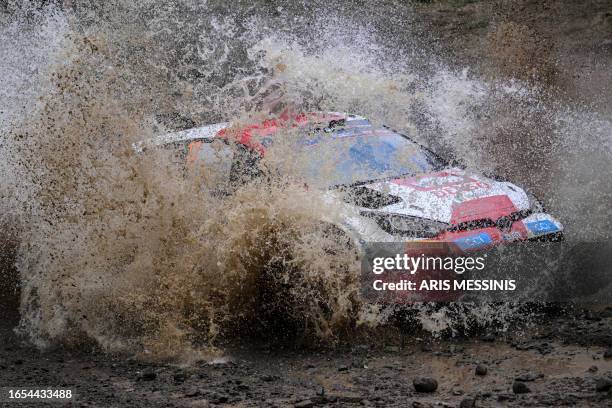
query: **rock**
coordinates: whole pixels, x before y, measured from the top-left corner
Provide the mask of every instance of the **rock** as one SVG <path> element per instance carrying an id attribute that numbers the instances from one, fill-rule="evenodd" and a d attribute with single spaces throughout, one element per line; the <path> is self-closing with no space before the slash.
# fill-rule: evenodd
<path id="1" fill-rule="evenodd" d="M 512 346 L 518 350 L 522 351 L 529 350 L 537 350 L 540 354 L 544 355 L 549 354 L 554 350 L 552 346 L 547 342 L 535 341 L 524 341 L 526 342 L 512 343 Z"/>
<path id="2" fill-rule="evenodd" d="M 460 403 L 459 408 L 475 408 L 476 406 L 476 399 L 472 398 L 464 398 Z"/>
<path id="3" fill-rule="evenodd" d="M 217 366 L 231 365 L 233 363 L 229 357 L 225 356 L 220 356 L 222 357 L 217 357 L 208 362 L 208 365 Z"/>
<path id="4" fill-rule="evenodd" d="M 525 382 L 531 382 L 544 377 L 544 375 L 540 373 L 536 373 L 531 372 L 524 374 L 520 375 L 515 378 L 516 381 Z"/>
<path id="5" fill-rule="evenodd" d="M 588 372 L 594 373 L 598 371 L 598 367 L 594 365 L 590 367 L 589 366 Z"/>
<path id="6" fill-rule="evenodd" d="M 259 378 L 263 381 L 267 382 L 271 382 L 275 381 L 279 379 L 279 377 L 272 375 L 263 375 Z"/>
<path id="7" fill-rule="evenodd" d="M 314 406 L 315 405 L 313 401 L 309 399 L 298 402 L 293 406 L 296 408 L 309 408 Z"/>
<path id="8" fill-rule="evenodd" d="M 605 350 L 603 354 L 603 358 L 606 359 L 612 359 L 612 349 L 608 348 L 610 349 Z"/>
<path id="9" fill-rule="evenodd" d="M 222 404 L 227 403 L 229 399 L 227 395 L 222 394 L 218 393 L 212 393 L 210 396 L 211 403 L 212 402 L 216 404 Z"/>
<path id="10" fill-rule="evenodd" d="M 357 345 L 352 348 L 352 352 L 356 354 L 365 354 L 369 352 L 370 348 L 369 346 L 364 344 L 359 344 L 361 345 Z"/>
<path id="11" fill-rule="evenodd" d="M 495 342 L 496 339 L 494 335 L 485 335 L 480 338 L 481 341 L 486 342 Z"/>
<path id="12" fill-rule="evenodd" d="M 343 366 L 338 367 L 338 371 L 341 372 L 348 371 L 349 369 L 349 367 L 345 365 L 341 365 Z"/>
<path id="13" fill-rule="evenodd" d="M 18 359 L 14 361 L 14 364 L 17 365 L 22 365 L 24 362 L 24 360 L 20 359 Z"/>
<path id="14" fill-rule="evenodd" d="M 200 395 L 200 390 L 196 388 L 192 388 L 188 390 L 185 392 L 185 396 L 190 397 L 194 397 Z"/>
<path id="15" fill-rule="evenodd" d="M 328 397 L 332 399 L 337 402 L 353 404 L 357 404 L 362 402 L 364 398 L 358 395 L 350 394 L 336 394 Z"/>
<path id="16" fill-rule="evenodd" d="M 175 384 L 180 384 L 182 383 L 186 380 L 187 376 L 184 372 L 180 371 L 181 372 L 176 372 L 173 377 Z"/>
<path id="17" fill-rule="evenodd" d="M 325 394 L 325 388 L 321 386 L 322 387 L 318 387 L 316 393 L 317 396 L 324 396 Z"/>
<path id="18" fill-rule="evenodd" d="M 585 320 L 590 321 L 599 321 L 603 319 L 595 312 L 590 310 L 589 310 L 588 309 L 585 313 Z"/>
<path id="19" fill-rule="evenodd" d="M 608 318 L 612 317 L 612 307 L 609 306 L 604 309 L 605 310 L 600 311 L 600 316 L 603 318 Z M 612 41 L 608 41 L 610 44 L 612 46 Z M 612 49 L 612 47 L 610 48 Z"/>
<path id="20" fill-rule="evenodd" d="M 611 380 L 607 378 L 601 378 L 596 381 L 595 387 L 597 392 L 604 392 L 609 390 L 612 389 L 612 380 Z"/>
<path id="21" fill-rule="evenodd" d="M 414 387 L 417 392 L 427 393 L 431 393 L 436 391 L 438 387 L 438 383 L 435 379 L 427 377 L 414 378 L 413 383 Z"/>
<path id="22" fill-rule="evenodd" d="M 512 389 L 515 394 L 522 394 L 531 392 L 531 391 L 527 385 L 522 381 L 514 381 L 513 386 L 512 384 Z"/>
<path id="23" fill-rule="evenodd" d="M 448 346 L 448 350 L 446 351 L 452 355 L 464 352 L 464 347 L 453 344 L 452 344 Z"/>
<path id="24" fill-rule="evenodd" d="M 421 345 L 421 351 L 426 352 L 431 352 L 433 349 L 430 343 L 425 343 Z"/>
<path id="25" fill-rule="evenodd" d="M 351 363 L 351 367 L 356 368 L 367 368 L 367 360 L 363 358 L 354 358 Z"/>
<path id="26" fill-rule="evenodd" d="M 600 48 L 600 49 L 604 50 L 608 52 L 612 52 L 612 41 L 608 40 L 601 43 Z"/>
<path id="27" fill-rule="evenodd" d="M 156 379 L 157 377 L 157 373 L 152 369 L 149 368 L 144 370 L 139 374 L 138 379 L 140 380 L 147 381 L 151 381 Z"/>
<path id="28" fill-rule="evenodd" d="M 486 366 L 479 364 L 478 364 L 475 369 L 475 374 L 479 376 L 484 376 L 487 374 L 488 370 Z"/>

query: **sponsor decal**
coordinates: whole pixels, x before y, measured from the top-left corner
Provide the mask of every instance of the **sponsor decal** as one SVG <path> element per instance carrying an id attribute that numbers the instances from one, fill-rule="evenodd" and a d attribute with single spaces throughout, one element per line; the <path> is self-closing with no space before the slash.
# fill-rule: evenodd
<path id="1" fill-rule="evenodd" d="M 492 244 L 493 242 L 492 238 L 487 233 L 481 232 L 481 233 L 474 235 L 462 237 L 455 240 L 454 241 L 463 251 L 472 250 L 480 248 L 485 247 Z"/>
<path id="2" fill-rule="evenodd" d="M 451 219 L 451 223 L 458 223 L 482 219 L 498 220 L 496 223 L 497 228 L 504 232 L 510 231 L 512 224 L 512 220 L 508 218 L 508 215 L 517 210 L 513 203 L 507 195 L 495 195 L 471 200 L 453 204 Z"/>
<path id="3" fill-rule="evenodd" d="M 538 221 L 534 221 L 525 223 L 526 227 L 535 235 L 541 235 L 549 233 L 556 232 L 560 229 L 550 220 L 540 220 Z"/>
<path id="4" fill-rule="evenodd" d="M 474 191 L 483 189 L 487 190 L 491 188 L 489 184 L 463 174 L 452 172 L 441 172 L 405 179 L 393 180 L 394 183 L 412 188 L 416 190 L 430 193 L 439 198 L 449 197 L 453 197 L 461 193 Z"/>
<path id="5" fill-rule="evenodd" d="M 517 231 L 512 231 L 514 232 L 504 233 L 503 232 L 502 237 L 504 241 L 512 242 L 513 241 L 519 240 L 522 238 L 520 233 Z"/>

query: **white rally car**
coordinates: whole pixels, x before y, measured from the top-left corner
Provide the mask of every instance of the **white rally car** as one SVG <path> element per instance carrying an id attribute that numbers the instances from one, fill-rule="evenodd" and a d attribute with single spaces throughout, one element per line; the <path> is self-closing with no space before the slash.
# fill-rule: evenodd
<path id="1" fill-rule="evenodd" d="M 203 160 L 225 170 L 229 180 L 245 180 L 256 174 L 257 162 L 275 142 L 284 128 L 300 135 L 294 149 L 296 160 L 305 162 L 303 175 L 306 182 L 315 178 L 319 181 L 313 184 L 326 190 L 332 199 L 337 199 L 346 209 L 346 216 L 339 227 L 358 245 L 369 242 L 402 242 L 427 239 L 454 243 L 465 252 L 485 249 L 511 242 L 529 240 L 554 241 L 563 240 L 563 226 L 557 219 L 546 213 L 536 198 L 515 184 L 486 177 L 449 164 L 431 151 L 405 135 L 386 127 L 376 127 L 363 117 L 338 113 L 317 113 L 282 116 L 246 126 L 231 127 L 226 123 L 206 126 L 166 135 L 138 144 L 137 149 L 143 149 L 150 145 L 183 147 L 185 163 Z M 214 143 L 228 147 L 221 156 Z"/>

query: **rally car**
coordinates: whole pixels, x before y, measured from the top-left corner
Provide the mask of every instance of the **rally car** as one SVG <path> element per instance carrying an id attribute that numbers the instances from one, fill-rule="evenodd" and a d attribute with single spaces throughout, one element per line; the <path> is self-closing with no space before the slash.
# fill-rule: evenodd
<path id="1" fill-rule="evenodd" d="M 317 112 L 281 116 L 245 126 L 232 126 L 226 123 L 216 124 L 165 135 L 138 145 L 139 150 L 151 145 L 179 147 L 184 152 L 182 159 L 188 167 L 200 162 L 208 164 L 233 184 L 246 182 L 261 173 L 256 164 L 288 132 L 298 135 L 291 151 L 291 161 L 303 163 L 298 172 L 306 187 L 322 189 L 328 197 L 345 208 L 344 217 L 336 226 L 349 236 L 357 247 L 369 242 L 402 242 L 424 240 L 453 242 L 463 251 L 478 251 L 510 242 L 533 240 L 557 241 L 563 239 L 563 225 L 544 210 L 541 203 L 531 194 L 513 183 L 482 175 L 449 163 L 409 136 L 385 126 L 375 126 L 365 117 L 332 112 L 324 113 Z"/>

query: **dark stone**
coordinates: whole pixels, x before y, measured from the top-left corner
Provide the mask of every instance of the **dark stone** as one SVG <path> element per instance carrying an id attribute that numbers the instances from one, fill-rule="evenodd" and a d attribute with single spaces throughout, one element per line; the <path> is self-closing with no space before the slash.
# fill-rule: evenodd
<path id="1" fill-rule="evenodd" d="M 314 406 L 315 405 L 313 401 L 309 399 L 298 402 L 299 403 L 294 404 L 295 408 L 309 408 Z"/>
<path id="2" fill-rule="evenodd" d="M 363 358 L 354 358 L 351 363 L 351 366 L 354 368 L 366 368 L 367 366 L 367 360 Z"/>
<path id="3" fill-rule="evenodd" d="M 459 408 L 475 408 L 476 406 L 476 399 L 472 398 L 466 398 L 462 400 L 459 406 Z"/>
<path id="4" fill-rule="evenodd" d="M 180 384 L 184 382 L 185 381 L 187 377 L 186 373 L 182 372 L 176 372 L 173 377 L 173 379 L 176 384 Z"/>
<path id="5" fill-rule="evenodd" d="M 156 379 L 158 377 L 157 376 L 156 372 L 152 369 L 145 369 L 145 370 L 141 372 L 138 378 L 141 380 L 146 381 L 151 381 Z"/>
<path id="6" fill-rule="evenodd" d="M 431 393 L 436 391 L 438 387 L 438 383 L 435 379 L 427 377 L 420 377 L 413 380 L 413 384 L 416 391 L 426 393 Z"/>
<path id="7" fill-rule="evenodd" d="M 338 371 L 341 372 L 347 371 L 349 370 L 348 366 L 344 365 L 339 367 L 338 366 Z"/>
<path id="8" fill-rule="evenodd" d="M 487 374 L 488 370 L 486 366 L 480 364 L 476 366 L 475 370 L 475 374 L 479 376 L 484 376 Z"/>
<path id="9" fill-rule="evenodd" d="M 612 349 L 609 348 L 604 351 L 603 356 L 604 359 L 612 359 Z"/>
<path id="10" fill-rule="evenodd" d="M 531 382 L 544 377 L 544 375 L 540 373 L 536 373 L 531 372 L 524 374 L 520 375 L 515 378 L 516 381 L 527 382 Z"/>
<path id="11" fill-rule="evenodd" d="M 194 397 L 200 395 L 200 390 L 196 388 L 191 388 L 185 392 L 185 396 L 190 397 Z"/>
<path id="12" fill-rule="evenodd" d="M 370 348 L 368 345 L 360 344 L 361 345 L 357 345 L 352 348 L 352 352 L 356 354 L 366 354 L 368 353 Z"/>
<path id="13" fill-rule="evenodd" d="M 512 388 L 513 392 L 516 394 L 522 394 L 531 392 L 531 391 L 527 385 L 522 381 L 514 381 Z"/>
<path id="14" fill-rule="evenodd" d="M 607 378 L 601 378 L 596 381 L 595 387 L 597 392 L 604 392 L 609 390 L 612 389 L 612 380 L 611 380 Z"/>
<path id="15" fill-rule="evenodd" d="M 590 310 L 589 310 L 588 309 L 585 313 L 585 319 L 589 321 L 599 321 L 603 319 L 595 312 Z"/>
<path id="16" fill-rule="evenodd" d="M 216 404 L 223 404 L 227 402 L 228 402 L 229 399 L 227 395 L 222 394 L 218 393 L 212 393 L 210 396 L 210 401 Z"/>
<path id="17" fill-rule="evenodd" d="M 425 343 L 421 345 L 421 351 L 426 352 L 431 352 L 433 349 L 431 345 L 432 344 Z"/>
<path id="18" fill-rule="evenodd" d="M 600 316 L 603 318 L 608 318 L 612 317 L 612 307 L 609 306 L 604 309 L 605 310 L 600 311 Z M 612 41 L 609 41 L 610 45 L 612 45 Z M 612 50 L 612 47 L 611 48 Z"/>
<path id="19" fill-rule="evenodd" d="M 326 398 L 331 402 L 336 402 L 352 404 L 357 404 L 362 402 L 363 401 L 363 397 L 357 395 L 347 394 L 333 394 L 335 395 L 330 395 Z"/>
<path id="20" fill-rule="evenodd" d="M 598 371 L 598 367 L 594 365 L 590 367 L 589 367 L 588 371 L 592 373 L 596 372 Z"/>
<path id="21" fill-rule="evenodd" d="M 464 348 L 460 346 L 454 345 L 450 345 L 448 349 L 448 352 L 452 354 L 461 353 L 464 351 Z"/>

